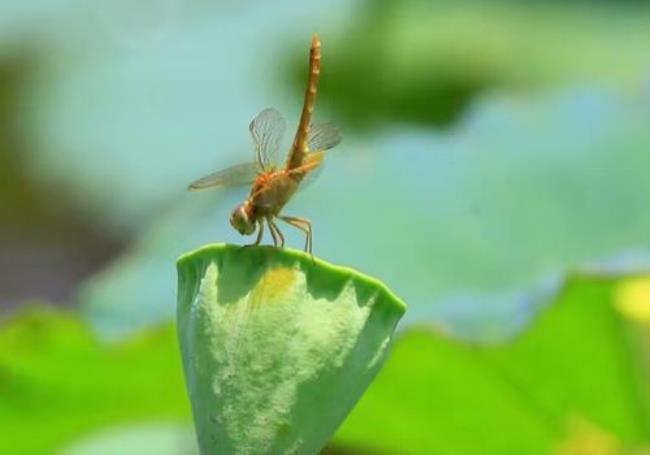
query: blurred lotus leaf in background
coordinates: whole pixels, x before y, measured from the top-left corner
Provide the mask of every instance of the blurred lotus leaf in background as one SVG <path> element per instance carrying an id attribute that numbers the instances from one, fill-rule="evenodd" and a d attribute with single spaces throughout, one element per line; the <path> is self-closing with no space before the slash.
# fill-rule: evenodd
<path id="1" fill-rule="evenodd" d="M 467 344 L 420 329 L 405 333 L 397 344 L 384 370 L 342 427 L 335 442 L 345 445 L 366 447 L 378 451 L 370 453 L 401 453 L 402 447 L 416 447 L 423 453 L 575 454 L 626 453 L 633 450 L 647 450 L 650 441 L 647 362 L 639 353 L 648 341 L 647 323 L 639 324 L 624 318 L 616 309 L 618 289 L 629 285 L 626 280 L 575 275 L 567 280 L 560 296 L 534 320 L 529 329 L 510 342 L 491 345 Z M 380 438 L 375 428 L 382 428 Z"/>
<path id="2" fill-rule="evenodd" d="M 486 92 L 501 91 L 520 93 L 565 87 L 569 85 L 598 83 L 624 87 L 634 94 L 639 90 L 643 72 L 650 71 L 647 57 L 650 50 L 650 5 L 646 2 L 608 2 L 604 1 L 564 2 L 558 1 L 530 2 L 461 0 L 457 1 L 435 0 L 431 1 L 415 0 L 381 1 L 364 1 L 354 20 L 350 21 L 332 45 L 329 71 L 323 73 L 322 90 L 324 102 L 344 118 L 347 125 L 369 128 L 388 122 L 447 125 L 459 120 L 476 96 Z M 295 83 L 300 86 L 303 76 L 299 60 L 293 62 Z"/>
<path id="3" fill-rule="evenodd" d="M 51 453 L 80 437 L 113 425 L 146 422 L 186 422 L 189 415 L 189 405 L 184 393 L 181 365 L 173 327 L 167 326 L 144 331 L 118 344 L 107 344 L 99 342 L 88 327 L 74 315 L 45 307 L 24 308 L 0 324 L 0 426 L 3 430 L 3 436 L 0 440 L 0 453 Z"/>

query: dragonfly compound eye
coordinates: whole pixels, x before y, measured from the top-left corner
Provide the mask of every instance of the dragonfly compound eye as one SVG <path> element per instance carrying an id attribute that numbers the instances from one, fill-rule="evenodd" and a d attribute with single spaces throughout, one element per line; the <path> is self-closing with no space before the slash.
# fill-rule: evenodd
<path id="1" fill-rule="evenodd" d="M 242 235 L 248 235 L 252 234 L 255 230 L 255 223 L 249 218 L 248 213 L 244 204 L 237 206 L 232 213 L 230 220 L 231 225 Z"/>

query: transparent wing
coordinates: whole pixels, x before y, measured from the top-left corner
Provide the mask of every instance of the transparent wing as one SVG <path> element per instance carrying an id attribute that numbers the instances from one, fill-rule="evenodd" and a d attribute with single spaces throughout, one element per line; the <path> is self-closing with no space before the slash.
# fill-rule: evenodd
<path id="1" fill-rule="evenodd" d="M 224 187 L 228 187 L 244 185 L 252 183 L 255 179 L 260 169 L 257 162 L 250 162 L 232 166 L 205 176 L 196 180 L 189 185 L 188 190 L 193 191 L 208 189 L 214 189 Z"/>
<path id="2" fill-rule="evenodd" d="M 310 126 L 310 129 L 308 141 L 308 147 L 311 152 L 315 152 L 328 150 L 336 146 L 341 140 L 341 136 L 339 130 L 331 123 L 323 123 Z"/>
<path id="3" fill-rule="evenodd" d="M 276 110 L 272 108 L 267 108 L 259 113 L 251 122 L 249 127 L 253 140 L 256 152 L 256 158 L 262 169 L 267 170 L 277 164 L 278 160 L 278 150 L 283 136 L 286 129 L 286 122 L 280 113 Z"/>
<path id="4" fill-rule="evenodd" d="M 324 155 L 324 151 L 314 152 L 308 153 L 302 165 L 289 171 L 292 174 L 296 174 L 301 176 L 303 180 L 303 188 L 305 183 L 313 181 L 321 173 Z"/>
<path id="5" fill-rule="evenodd" d="M 306 187 L 320 175 L 323 169 L 324 155 L 326 151 L 334 147 L 341 142 L 341 136 L 339 130 L 331 123 L 323 123 L 311 126 L 308 142 L 309 151 L 304 160 L 303 165 L 291 171 L 303 175 L 303 181 L 302 188 Z"/>

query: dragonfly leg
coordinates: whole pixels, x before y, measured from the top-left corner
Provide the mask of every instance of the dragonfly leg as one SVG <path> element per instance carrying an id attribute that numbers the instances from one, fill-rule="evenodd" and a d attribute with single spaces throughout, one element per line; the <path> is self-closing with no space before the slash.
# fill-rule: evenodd
<path id="1" fill-rule="evenodd" d="M 272 224 L 277 233 L 281 240 L 281 242 L 280 246 L 284 248 L 285 240 L 284 236 L 278 226 L 273 221 Z"/>
<path id="2" fill-rule="evenodd" d="M 261 242 L 263 237 L 264 229 L 264 225 L 263 221 L 260 221 L 256 224 L 258 224 L 258 233 L 255 242 L 251 244 L 243 245 L 247 247 L 254 246 L 258 246 Z"/>
<path id="3" fill-rule="evenodd" d="M 269 228 L 271 235 L 273 239 L 274 246 L 276 246 L 276 248 L 278 244 L 278 240 L 277 235 L 271 224 L 267 218 L 267 223 L 269 224 Z"/>
<path id="4" fill-rule="evenodd" d="M 264 231 L 264 225 L 263 221 L 259 221 L 258 224 L 259 228 L 258 230 L 258 234 L 255 241 L 254 245 L 256 246 L 260 244 L 262 240 Z"/>
<path id="5" fill-rule="evenodd" d="M 306 219 L 297 217 L 289 216 L 280 216 L 279 218 L 291 225 L 299 229 L 304 232 L 306 237 L 305 244 L 305 251 L 312 255 L 312 225 L 310 221 Z"/>
<path id="6" fill-rule="evenodd" d="M 267 218 L 265 222 L 269 223 L 269 229 L 271 230 L 271 234 L 273 237 L 273 244 L 278 247 L 278 238 L 280 241 L 280 247 L 284 247 L 284 236 L 278 227 L 278 225 L 273 222 L 273 218 Z"/>

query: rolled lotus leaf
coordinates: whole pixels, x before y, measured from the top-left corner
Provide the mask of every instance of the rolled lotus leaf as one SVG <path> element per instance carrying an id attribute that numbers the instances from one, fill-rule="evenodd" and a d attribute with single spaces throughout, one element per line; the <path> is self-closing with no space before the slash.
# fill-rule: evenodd
<path id="1" fill-rule="evenodd" d="M 208 245 L 178 259 L 178 333 L 182 354 L 186 384 L 191 403 L 201 454 L 314 454 L 323 448 L 377 373 L 390 346 L 395 327 L 407 307 L 381 283 L 347 268 L 335 266 L 298 251 L 268 247 L 242 247 L 222 244 Z"/>

